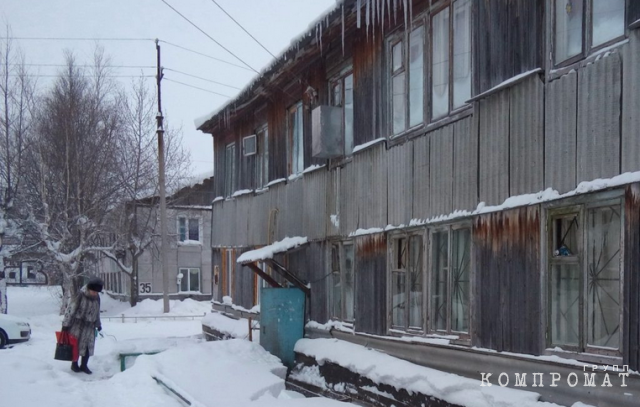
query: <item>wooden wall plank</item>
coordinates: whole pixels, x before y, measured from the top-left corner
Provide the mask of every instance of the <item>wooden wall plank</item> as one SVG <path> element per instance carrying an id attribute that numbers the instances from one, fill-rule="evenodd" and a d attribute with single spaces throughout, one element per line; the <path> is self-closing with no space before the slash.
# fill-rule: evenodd
<path id="1" fill-rule="evenodd" d="M 510 89 L 510 144 L 509 195 L 514 196 L 543 190 L 544 162 L 544 86 L 538 75 L 534 75 Z"/>
<path id="2" fill-rule="evenodd" d="M 629 33 L 629 44 L 623 49 L 622 88 L 622 124 L 621 173 L 640 171 L 640 113 L 640 70 L 640 30 L 636 29 Z M 640 2 L 636 1 L 638 12 L 640 15 Z M 631 1 L 628 3 L 635 3 Z"/>
<path id="3" fill-rule="evenodd" d="M 477 191 L 478 179 L 478 131 L 474 124 L 473 118 L 469 117 L 455 123 L 453 131 L 454 135 L 453 150 L 453 210 L 471 210 L 476 208 L 478 203 L 478 195 Z"/>
<path id="4" fill-rule="evenodd" d="M 509 168 L 509 90 L 504 90 L 479 102 L 477 106 L 479 125 L 479 147 L 480 151 L 479 160 L 480 164 L 479 183 L 479 200 L 489 205 L 501 204 L 509 195 L 509 173 L 504 170 Z"/>
<path id="5" fill-rule="evenodd" d="M 610 178 L 620 173 L 620 141 L 621 131 L 620 127 L 621 77 L 621 61 L 618 53 L 614 53 L 602 58 L 578 71 L 578 101 L 577 154 L 577 179 L 578 183 L 599 178 Z"/>
<path id="6" fill-rule="evenodd" d="M 453 126 L 446 126 L 430 134 L 430 187 L 431 191 L 430 198 L 430 216 L 446 215 L 453 212 Z"/>
<path id="7" fill-rule="evenodd" d="M 363 236 L 356 238 L 355 309 L 356 316 L 355 331 L 378 335 L 386 334 L 387 326 L 387 281 L 386 236 L 381 234 Z"/>
<path id="8" fill-rule="evenodd" d="M 387 195 L 388 209 L 388 223 L 392 225 L 408 225 L 412 217 L 413 187 L 413 143 L 408 142 L 402 145 L 392 148 L 387 151 L 388 157 L 388 191 Z"/>
<path id="9" fill-rule="evenodd" d="M 577 73 L 574 71 L 546 85 L 545 122 L 545 188 L 552 188 L 562 193 L 567 192 L 576 188 L 576 168 L 577 108 Z"/>
<path id="10" fill-rule="evenodd" d="M 412 218 L 417 219 L 425 219 L 429 216 L 430 186 L 430 149 L 429 136 L 425 136 L 414 140 L 414 156 L 413 160 L 414 164 L 413 171 L 413 213 Z"/>

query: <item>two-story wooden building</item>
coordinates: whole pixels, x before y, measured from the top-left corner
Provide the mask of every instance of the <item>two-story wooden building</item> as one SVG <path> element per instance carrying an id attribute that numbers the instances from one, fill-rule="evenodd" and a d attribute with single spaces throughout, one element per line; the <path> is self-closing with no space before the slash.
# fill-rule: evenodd
<path id="1" fill-rule="evenodd" d="M 561 369 L 543 355 L 596 364 L 625 365 L 640 370 L 640 20 L 640 0 L 440 0 L 436 1 L 346 0 L 318 20 L 231 102 L 199 123 L 199 130 L 213 135 L 216 180 L 212 219 L 213 265 L 222 275 L 213 297 L 232 296 L 235 303 L 250 309 L 257 301 L 257 277 L 235 262 L 240 253 L 293 236 L 308 237 L 308 244 L 278 259 L 311 286 L 309 318 L 322 324 L 331 319 L 340 320 L 355 333 L 332 332 L 337 337 L 374 346 L 416 362 L 479 379 L 477 365 L 491 363 L 505 369 Z M 594 397 L 619 397 L 590 393 Z"/>

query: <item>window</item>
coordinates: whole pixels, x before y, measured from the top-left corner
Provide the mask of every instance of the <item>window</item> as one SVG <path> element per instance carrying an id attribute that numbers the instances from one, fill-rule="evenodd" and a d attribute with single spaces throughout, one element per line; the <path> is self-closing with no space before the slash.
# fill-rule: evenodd
<path id="1" fill-rule="evenodd" d="M 235 260 L 234 249 L 226 249 L 226 269 L 224 275 L 223 295 L 233 297 L 233 291 L 232 293 L 233 286 L 232 282 Z"/>
<path id="2" fill-rule="evenodd" d="M 227 145 L 225 155 L 225 196 L 230 197 L 236 190 L 236 154 L 235 143 L 231 143 Z"/>
<path id="3" fill-rule="evenodd" d="M 178 276 L 179 284 L 179 290 L 182 292 L 200 292 L 200 268 L 180 268 Z"/>
<path id="4" fill-rule="evenodd" d="M 200 230 L 200 225 L 199 218 L 178 217 L 178 233 L 180 242 L 191 241 L 195 241 L 199 242 Z"/>
<path id="5" fill-rule="evenodd" d="M 266 124 L 259 128 L 256 133 L 257 137 L 257 144 L 256 171 L 256 183 L 257 187 L 265 187 L 269 182 L 269 152 L 268 127 Z"/>
<path id="6" fill-rule="evenodd" d="M 440 11 L 434 14 L 432 19 L 431 98 L 431 119 L 437 119 L 447 115 L 451 111 L 461 107 L 471 98 L 471 0 L 456 0 Z"/>
<path id="7" fill-rule="evenodd" d="M 243 146 L 243 156 L 248 156 L 255 155 L 257 151 L 257 141 L 256 136 L 255 134 L 243 138 L 242 142 Z"/>
<path id="8" fill-rule="evenodd" d="M 391 282 L 391 308 L 392 328 L 422 330 L 424 326 L 423 310 L 424 306 L 423 298 L 424 276 L 422 264 L 422 237 L 418 235 L 407 237 L 398 237 L 391 240 L 392 247 Z"/>
<path id="9" fill-rule="evenodd" d="M 16 272 L 9 272 L 9 279 L 15 279 L 16 277 Z"/>
<path id="10" fill-rule="evenodd" d="M 619 39 L 625 35 L 625 0 L 556 0 L 554 13 L 555 19 L 554 57 L 555 64 L 570 63 L 582 58 L 592 50 L 609 44 Z"/>
<path id="11" fill-rule="evenodd" d="M 469 333 L 470 260 L 471 232 L 469 228 L 447 227 L 431 232 L 431 276 L 430 280 L 431 308 L 431 330 L 444 333 Z"/>
<path id="12" fill-rule="evenodd" d="M 33 267 L 32 266 L 28 266 L 27 269 L 27 278 L 30 279 L 36 279 L 36 275 Z"/>
<path id="13" fill-rule="evenodd" d="M 621 292 L 622 208 L 620 202 L 617 200 L 596 205 L 577 206 L 553 211 L 550 215 L 549 236 L 550 247 L 548 272 L 549 320 L 549 345 L 579 352 L 590 352 L 614 356 L 619 355 L 621 336 Z"/>
<path id="14" fill-rule="evenodd" d="M 411 31 L 407 40 L 403 37 L 390 44 L 391 98 L 392 135 L 398 135 L 412 127 L 422 124 L 424 120 L 424 27 L 421 25 Z"/>
<path id="15" fill-rule="evenodd" d="M 342 107 L 343 116 L 342 123 L 342 128 L 344 144 L 344 155 L 346 156 L 351 155 L 354 145 L 354 131 L 353 127 L 354 119 L 353 86 L 353 74 L 350 67 L 345 74 L 341 75 L 340 77 L 331 81 L 331 91 L 332 105 L 335 106 Z"/>
<path id="16" fill-rule="evenodd" d="M 331 247 L 331 292 L 330 311 L 332 318 L 338 319 L 351 322 L 354 320 L 354 275 L 355 270 L 354 265 L 354 246 L 350 243 L 345 243 L 341 244 L 333 244 Z"/>
<path id="17" fill-rule="evenodd" d="M 287 110 L 287 130 L 288 166 L 289 174 L 298 174 L 302 172 L 304 168 L 303 128 L 303 107 L 302 102 L 298 102 Z"/>

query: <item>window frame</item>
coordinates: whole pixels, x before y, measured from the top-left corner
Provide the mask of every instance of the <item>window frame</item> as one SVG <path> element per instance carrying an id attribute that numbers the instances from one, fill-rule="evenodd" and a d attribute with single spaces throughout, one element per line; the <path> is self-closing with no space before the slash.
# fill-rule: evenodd
<path id="1" fill-rule="evenodd" d="M 454 82 L 454 56 L 455 33 L 454 29 L 455 11 L 454 7 L 457 0 L 444 0 L 434 5 L 430 11 L 428 19 L 428 34 L 429 38 L 428 47 L 428 73 L 426 86 L 428 95 L 428 115 L 424 122 L 429 123 L 436 123 L 444 120 L 469 108 L 473 105 L 466 100 L 461 106 L 454 107 L 454 97 L 455 93 Z M 448 109 L 447 113 L 437 117 L 433 117 L 433 72 L 432 67 L 434 44 L 433 25 L 433 21 L 436 16 L 445 9 L 449 9 L 448 36 L 449 41 L 448 46 L 449 67 L 448 76 Z M 471 37 L 470 42 L 469 72 L 470 76 L 470 88 L 469 99 L 473 98 L 474 94 L 474 68 L 473 30 L 474 26 L 472 17 L 473 13 L 473 8 L 469 15 L 469 25 L 468 30 Z M 470 2 L 471 7 L 473 7 L 473 2 Z"/>
<path id="2" fill-rule="evenodd" d="M 302 174 L 305 168 L 304 151 L 304 105 L 302 99 L 290 105 L 286 110 L 286 134 L 287 156 L 287 165 L 288 175 L 290 176 Z M 293 134 L 291 121 L 292 113 L 298 114 L 299 110 L 299 124 L 300 128 L 298 134 Z M 296 149 L 296 143 L 300 143 L 297 149 L 299 155 L 294 157 Z M 297 168 L 299 166 L 302 168 Z"/>
<path id="3" fill-rule="evenodd" d="M 194 243 L 185 243 L 186 241 L 203 243 L 203 225 L 202 218 L 200 215 L 180 214 L 176 217 L 177 235 L 177 241 L 179 245 L 188 245 Z M 189 222 L 192 220 L 196 220 L 198 223 L 198 240 L 190 239 L 189 226 Z M 181 226 L 180 224 L 183 219 L 185 220 L 185 238 L 186 239 L 182 240 L 181 235 Z"/>
<path id="4" fill-rule="evenodd" d="M 237 184 L 237 157 L 236 145 L 235 140 L 234 142 L 228 143 L 225 147 L 225 185 L 224 183 L 225 191 L 225 197 L 229 198 L 236 192 Z M 231 157 L 233 161 L 229 162 L 229 157 Z"/>
<path id="5" fill-rule="evenodd" d="M 430 28 L 428 24 L 427 11 L 416 17 L 411 24 L 411 26 L 405 29 L 401 27 L 390 34 L 385 40 L 386 46 L 386 54 L 385 77 L 387 81 L 387 85 L 388 101 L 387 105 L 388 129 L 389 139 L 395 139 L 423 128 L 429 123 L 428 114 L 430 110 L 429 101 L 426 94 L 429 81 L 429 73 L 427 69 L 430 59 L 427 54 L 428 46 L 426 38 Z M 411 126 L 410 121 L 410 66 L 409 62 L 410 56 L 410 45 L 411 33 L 419 28 L 423 28 L 422 45 L 422 52 L 423 56 L 422 67 L 423 82 L 422 93 L 422 102 L 423 106 L 422 119 L 420 123 Z M 404 74 L 404 106 L 404 130 L 397 133 L 394 132 L 393 108 L 393 79 L 400 74 Z M 393 48 L 401 42 L 402 62 L 402 66 L 396 70 L 393 69 Z"/>
<path id="6" fill-rule="evenodd" d="M 256 173 L 255 177 L 256 181 L 256 189 L 265 188 L 269 181 L 269 137 L 268 124 L 266 123 L 257 128 L 255 132 L 257 152 L 256 153 Z"/>
<path id="7" fill-rule="evenodd" d="M 351 151 L 347 152 L 346 127 L 346 87 L 345 83 L 347 77 L 351 76 L 352 84 L 352 114 L 353 116 L 355 110 L 353 106 L 355 106 L 354 94 L 355 86 L 353 66 L 349 63 L 337 73 L 330 78 L 328 82 L 328 87 L 330 106 L 339 107 L 342 113 L 341 124 L 341 131 L 342 135 L 341 139 L 343 144 L 343 157 L 348 157 L 353 154 L 355 125 L 354 127 L 353 117 L 352 116 L 351 140 Z M 336 86 L 340 86 L 340 103 L 336 105 L 334 89 Z"/>
<path id="8" fill-rule="evenodd" d="M 356 274 L 356 247 L 354 241 L 350 240 L 334 241 L 329 244 L 328 263 L 330 282 L 327 286 L 328 294 L 329 292 L 328 311 L 330 319 L 341 321 L 347 324 L 354 325 L 356 318 L 356 306 L 355 302 L 356 294 L 356 286 L 355 282 Z M 347 293 L 345 281 L 346 261 L 346 247 L 348 247 L 353 251 L 352 270 L 352 281 L 351 290 L 352 288 L 353 309 L 351 310 L 352 318 L 348 318 L 346 296 Z M 334 275 L 337 273 L 340 279 L 340 315 L 335 315 Z M 334 270 L 333 257 L 332 251 L 336 247 L 338 251 L 338 264 L 339 270 Z"/>
<path id="9" fill-rule="evenodd" d="M 589 198 L 579 198 L 569 202 L 547 205 L 546 210 L 546 218 L 544 240 L 545 260 L 543 265 L 545 274 L 544 278 L 545 312 L 544 319 L 546 326 L 544 334 L 546 354 L 561 354 L 566 357 L 568 353 L 575 358 L 586 361 L 598 362 L 623 360 L 624 336 L 628 327 L 624 324 L 625 285 L 624 259 L 625 251 L 625 207 L 623 191 L 615 190 Z M 616 206 L 620 207 L 619 280 L 618 329 L 619 340 L 617 348 L 590 345 L 588 335 L 588 307 L 587 300 L 589 279 L 588 274 L 588 248 L 586 247 L 589 237 L 587 229 L 587 217 L 590 210 L 609 207 Z M 552 307 L 552 266 L 556 264 L 577 264 L 580 275 L 578 306 L 579 319 L 578 324 L 578 346 L 553 343 Z M 554 256 L 554 220 L 576 213 L 579 219 L 578 245 L 580 252 L 575 258 L 565 260 L 560 256 Z M 561 347 L 563 352 L 556 352 L 554 347 Z"/>
<path id="10" fill-rule="evenodd" d="M 426 254 L 425 250 L 426 244 L 426 240 L 425 229 L 417 229 L 390 234 L 388 238 L 388 244 L 387 251 L 388 255 L 387 274 L 387 282 L 388 330 L 417 335 L 424 334 L 426 331 L 425 327 L 428 319 L 427 312 L 428 308 L 427 299 L 427 291 Z M 397 269 L 394 265 L 397 261 L 397 241 L 403 239 L 406 241 L 407 255 L 407 262 L 404 271 L 407 277 L 410 273 L 411 251 L 411 238 L 420 238 L 420 252 L 419 265 L 422 283 L 422 305 L 420 311 L 422 315 L 421 326 L 411 326 L 411 308 L 410 304 L 411 298 L 411 287 L 410 278 L 405 277 L 405 284 L 404 291 L 407 304 L 404 313 L 404 326 L 394 324 L 393 313 L 393 295 L 394 273 L 403 269 Z"/>
<path id="11" fill-rule="evenodd" d="M 178 293 L 202 293 L 202 274 L 200 268 L 192 267 L 178 267 L 178 274 L 182 273 L 183 275 L 181 283 L 178 287 Z M 191 291 L 191 270 L 197 270 L 198 274 L 198 291 Z M 186 291 L 182 290 L 182 281 L 185 281 L 186 277 L 186 286 L 190 289 Z"/>
<path id="12" fill-rule="evenodd" d="M 456 335 L 461 340 L 470 340 L 472 328 L 472 310 L 474 282 L 474 257 L 473 230 L 471 222 L 466 221 L 451 224 L 441 225 L 435 227 L 429 228 L 428 233 L 429 240 L 427 250 L 428 255 L 427 274 L 427 305 L 428 333 L 438 335 Z M 467 307 L 468 319 L 468 332 L 458 331 L 453 330 L 451 318 L 452 310 L 452 278 L 451 267 L 453 254 L 452 247 L 452 238 L 453 232 L 465 229 L 469 229 L 469 294 Z M 446 330 L 439 330 L 434 327 L 432 303 L 433 298 L 432 285 L 434 260 L 433 256 L 434 234 L 447 231 L 448 246 L 447 259 L 448 269 L 447 273 L 446 314 Z"/>
<path id="13" fill-rule="evenodd" d="M 258 143 L 257 136 L 256 134 L 252 134 L 250 135 L 242 138 L 242 148 L 243 156 L 246 157 L 252 156 L 257 154 L 258 152 Z M 253 152 L 247 152 L 246 145 L 249 139 L 253 139 L 254 144 L 255 148 Z"/>
<path id="14" fill-rule="evenodd" d="M 581 51 L 577 55 L 556 63 L 556 35 L 557 29 L 556 6 L 557 0 L 550 0 L 551 36 L 550 46 L 552 50 L 551 55 L 551 64 L 554 69 L 565 68 L 585 59 L 602 49 L 609 47 L 623 40 L 628 37 L 628 29 L 626 21 L 627 15 L 627 6 L 628 0 L 625 0 L 623 23 L 623 34 L 597 46 L 593 46 L 593 0 L 580 0 L 583 5 L 581 42 Z"/>

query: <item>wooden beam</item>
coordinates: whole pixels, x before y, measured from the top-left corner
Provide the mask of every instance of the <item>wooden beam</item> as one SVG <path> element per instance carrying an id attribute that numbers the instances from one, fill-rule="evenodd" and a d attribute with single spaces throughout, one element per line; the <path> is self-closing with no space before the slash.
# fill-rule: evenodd
<path id="1" fill-rule="evenodd" d="M 271 287 L 279 288 L 283 288 L 281 285 L 270 276 L 263 271 L 257 266 L 255 262 L 252 263 L 244 264 L 244 266 L 248 267 L 255 273 L 265 280 Z"/>

